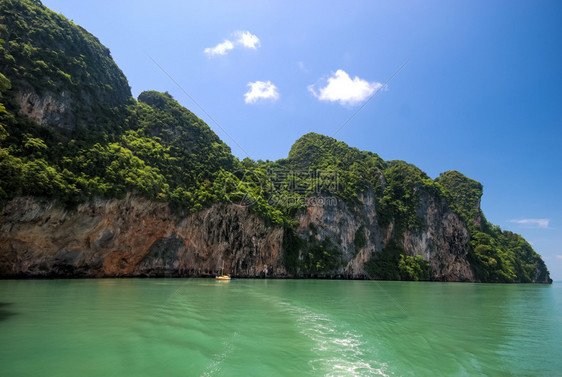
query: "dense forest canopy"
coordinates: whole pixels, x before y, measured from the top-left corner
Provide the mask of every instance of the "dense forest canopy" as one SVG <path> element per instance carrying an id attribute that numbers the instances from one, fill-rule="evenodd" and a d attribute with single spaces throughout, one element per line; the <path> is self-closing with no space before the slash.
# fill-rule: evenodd
<path id="1" fill-rule="evenodd" d="M 113 61 L 109 51 L 92 35 L 62 16 L 45 8 L 38 0 L 3 0 L 0 4 L 0 198 L 3 203 L 15 197 L 29 195 L 56 200 L 71 208 L 92 198 L 122 198 L 128 193 L 168 203 L 174 211 L 186 214 L 222 202 L 246 203 L 270 225 L 284 227 L 295 248 L 299 247 L 294 231 L 296 214 L 306 206 L 306 198 L 333 195 L 350 206 L 358 204 L 360 193 L 374 191 L 381 227 L 393 223 L 397 229 L 417 230 L 423 225 L 416 211 L 423 196 L 428 195 L 447 203 L 467 225 L 471 236 L 469 260 L 479 280 L 491 282 L 530 282 L 546 269 L 541 258 L 521 236 L 501 229 L 487 222 L 479 206 L 483 185 L 455 171 L 444 172 L 435 181 L 418 168 L 403 161 L 384 161 L 375 153 L 358 150 L 332 138 L 313 133 L 302 136 L 292 147 L 287 158 L 276 161 L 239 160 L 231 154 L 230 148 L 200 119 L 167 94 L 149 90 L 133 100 L 126 78 Z M 373 260 L 371 273 L 374 278 L 412 280 L 431 280 L 428 264 L 419 257 L 406 255 L 397 236 Z M 327 271 L 337 266 L 338 248 L 327 241 L 308 250 L 300 260 L 296 254 L 289 254 L 286 261 L 288 268 L 313 273 Z M 48 98 L 65 104 L 61 117 L 39 122 L 24 114 L 22 98 Z M 358 231 L 356 242 L 361 245 L 363 234 Z"/>

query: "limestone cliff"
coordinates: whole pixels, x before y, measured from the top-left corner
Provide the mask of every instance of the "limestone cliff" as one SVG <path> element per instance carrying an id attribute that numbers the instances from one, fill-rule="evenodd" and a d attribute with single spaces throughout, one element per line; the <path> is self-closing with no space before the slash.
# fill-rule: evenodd
<path id="1" fill-rule="evenodd" d="M 340 200 L 337 205 L 309 206 L 299 217 L 299 234 L 303 240 L 307 240 L 304 253 L 313 244 L 328 240 L 335 241 L 337 248 L 341 251 L 342 265 L 335 273 L 340 277 L 363 278 L 372 278 L 365 267 L 375 253 L 381 252 L 393 238 L 401 239 L 402 247 L 407 254 L 413 256 L 419 255 L 430 263 L 432 279 L 442 281 L 474 281 L 475 277 L 467 259 L 470 238 L 468 230 L 456 214 L 452 212 L 444 202 L 437 202 L 430 195 L 424 195 L 417 213 L 425 222 L 419 231 L 406 230 L 396 235 L 396 226 L 392 223 L 385 227 L 380 227 L 375 202 L 375 197 L 372 191 L 368 191 L 359 197 L 360 204 L 350 207 Z M 358 237 L 364 237 L 365 241 L 360 244 L 356 241 Z M 324 197 L 323 203 L 329 203 L 329 199 Z M 365 234 L 360 236 L 360 231 Z"/>
<path id="2" fill-rule="evenodd" d="M 266 226 L 262 220 L 242 206 L 218 204 L 192 215 L 184 216 L 172 214 L 167 205 L 129 196 L 122 200 L 97 200 L 81 205 L 75 210 L 66 210 L 52 202 L 22 197 L 12 200 L 3 208 L 0 218 L 0 275 L 4 277 L 17 276 L 42 277 L 193 276 L 212 276 L 224 264 L 226 271 L 238 277 L 307 277 L 302 271 L 288 272 L 284 264 L 284 233 L 282 228 Z M 364 267 L 375 252 L 380 252 L 388 241 L 393 228 L 392 224 L 382 230 L 378 225 L 374 194 L 368 191 L 360 197 L 361 204 L 352 208 L 341 201 L 322 205 L 317 201 L 299 214 L 298 236 L 303 240 L 302 254 L 316 243 L 326 240 L 336 242 L 341 254 L 340 268 L 316 276 L 323 277 L 370 278 Z M 411 255 L 420 255 L 431 263 L 434 279 L 450 281 L 473 281 L 474 277 L 466 259 L 469 238 L 467 229 L 453 212 L 427 198 L 420 210 L 425 212 L 426 230 L 418 232 L 406 231 L 403 235 L 404 249 Z M 365 232 L 366 242 L 358 248 L 355 241 L 358 230 Z"/>
<path id="3" fill-rule="evenodd" d="M 167 204 L 129 196 L 120 200 L 92 200 L 70 211 L 52 201 L 44 201 L 31 197 L 19 197 L 8 202 L 0 213 L 0 277 L 190 277 L 213 276 L 224 264 L 225 272 L 237 277 L 300 278 L 306 277 L 371 279 L 367 266 L 377 253 L 382 253 L 392 240 L 399 239 L 404 253 L 411 256 L 419 255 L 430 264 L 432 281 L 478 281 L 469 262 L 470 236 L 466 225 L 445 203 L 429 195 L 423 195 L 417 212 L 424 224 L 416 230 L 409 229 L 398 232 L 398 226 L 393 222 L 381 227 L 374 192 L 368 191 L 359 196 L 359 204 L 353 205 L 331 198 L 317 198 L 297 215 L 298 260 L 302 262 L 310 252 L 320 245 L 332 249 L 330 253 L 339 256 L 334 266 L 321 272 L 312 273 L 301 266 L 295 269 L 287 268 L 287 255 L 295 252 L 287 241 L 283 227 L 270 226 L 246 207 L 232 204 L 216 204 L 195 214 L 181 215 L 172 213 Z M 534 282 L 549 283 L 547 269 L 536 272 Z"/>
<path id="4" fill-rule="evenodd" d="M 58 96 L 51 93 L 46 93 L 41 96 L 31 89 L 16 93 L 16 100 L 20 108 L 20 114 L 32 119 L 39 124 L 45 126 L 52 126 L 65 131 L 73 130 L 75 118 L 72 112 L 71 99 L 67 92 L 63 92 Z"/>
<path id="5" fill-rule="evenodd" d="M 38 124 L 58 131 L 68 136 L 80 132 L 81 127 L 91 130 L 102 128 L 112 121 L 122 122 L 126 112 L 125 107 L 132 102 L 131 93 L 126 77 L 112 59 L 109 49 L 101 44 L 97 38 L 81 27 L 69 21 L 62 15 L 48 9 L 37 1 L 7 0 L 0 2 L 0 71 L 11 81 L 12 89 L 6 93 L 15 100 L 7 102 L 7 108 L 11 111 L 31 118 Z"/>
<path id="6" fill-rule="evenodd" d="M 55 277 L 181 276 L 209 276 L 215 274 L 224 261 L 225 271 L 240 277 L 283 277 L 287 275 L 281 262 L 283 231 L 279 228 L 269 228 L 256 216 L 249 213 L 247 208 L 234 205 L 217 205 L 192 215 L 183 217 L 171 214 L 167 205 L 136 198 L 128 197 L 122 200 L 98 200 L 81 205 L 75 210 L 66 210 L 52 202 L 42 202 L 32 198 L 18 198 L 9 202 L 2 211 L 0 218 L 0 276 Z"/>

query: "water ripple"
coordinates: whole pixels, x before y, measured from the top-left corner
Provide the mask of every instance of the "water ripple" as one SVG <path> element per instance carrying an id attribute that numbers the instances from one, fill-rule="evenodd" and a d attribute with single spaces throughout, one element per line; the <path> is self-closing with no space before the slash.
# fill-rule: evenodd
<path id="1" fill-rule="evenodd" d="M 234 348 L 234 339 L 238 336 L 238 332 L 235 332 L 234 334 L 222 343 L 224 348 L 222 352 L 217 353 L 211 358 L 211 362 L 207 366 L 202 376 L 204 377 L 208 377 L 216 375 L 221 371 L 222 365 L 224 362 L 232 352 Z"/>
<path id="2" fill-rule="evenodd" d="M 365 352 L 366 344 L 362 339 L 362 335 L 346 328 L 345 324 L 338 324 L 324 315 L 316 313 L 311 310 L 284 302 L 280 302 L 282 306 L 296 318 L 301 333 L 314 342 L 311 351 L 318 357 L 309 361 L 311 368 L 317 373 L 321 373 L 326 376 L 387 376 L 385 372 L 387 365 L 373 360 L 367 361 L 368 357 Z"/>

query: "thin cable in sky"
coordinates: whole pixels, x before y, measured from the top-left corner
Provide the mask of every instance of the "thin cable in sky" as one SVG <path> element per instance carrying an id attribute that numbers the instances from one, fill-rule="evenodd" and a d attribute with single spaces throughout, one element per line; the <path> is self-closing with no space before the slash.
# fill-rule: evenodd
<path id="1" fill-rule="evenodd" d="M 251 159 L 250 155 L 246 152 L 242 146 L 214 119 L 186 90 L 155 60 L 152 56 L 148 55 L 149 59 L 174 83 L 195 105 L 197 105 L 204 114 L 221 130 L 235 143 L 246 155 L 247 157 Z"/>

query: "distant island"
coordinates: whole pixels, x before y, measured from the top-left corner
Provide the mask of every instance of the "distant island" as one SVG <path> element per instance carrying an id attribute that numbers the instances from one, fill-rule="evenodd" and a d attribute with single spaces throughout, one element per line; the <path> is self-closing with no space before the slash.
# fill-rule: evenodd
<path id="1" fill-rule="evenodd" d="M 166 93 L 147 91 L 134 100 L 126 78 L 97 37 L 33 0 L 3 0 L 0 4 L 0 246 L 0 277 L 180 277 L 213 276 L 224 263 L 224 272 L 236 277 L 371 279 L 522 283 L 552 283 L 546 264 L 521 236 L 489 223 L 479 207 L 483 185 L 453 170 L 432 179 L 414 165 L 401 161 L 384 161 L 376 153 L 355 149 L 336 139 L 310 132 L 296 141 L 285 159 L 269 161 L 238 160 L 224 142 L 205 123 Z"/>

